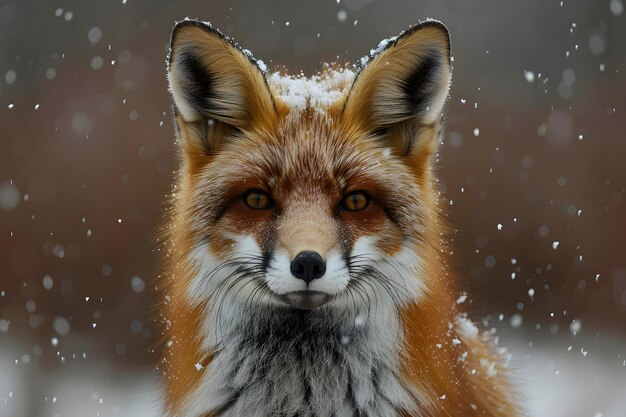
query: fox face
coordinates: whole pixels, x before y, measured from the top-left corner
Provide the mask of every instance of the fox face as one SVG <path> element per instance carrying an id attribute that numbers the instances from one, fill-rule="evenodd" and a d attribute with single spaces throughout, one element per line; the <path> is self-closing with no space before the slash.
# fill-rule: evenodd
<path id="1" fill-rule="evenodd" d="M 441 133 L 441 118 L 451 78 L 449 33 L 440 22 L 427 21 L 381 43 L 354 68 L 329 68 L 310 78 L 268 72 L 265 65 L 209 25 L 185 19 L 173 31 L 168 75 L 173 101 L 181 163 L 164 232 L 166 267 L 162 282 L 165 347 L 163 361 L 166 378 L 165 402 L 169 416 L 339 417 L 482 416 L 517 416 L 517 411 L 510 401 L 503 367 L 466 316 L 458 315 L 454 286 L 446 268 L 445 237 L 432 161 Z M 479 370 L 489 365 L 488 374 Z"/>
<path id="2" fill-rule="evenodd" d="M 201 301 L 222 286 L 238 281 L 233 290 L 240 299 L 277 308 L 284 307 L 311 309 L 327 304 L 343 308 L 361 304 L 386 292 L 399 303 L 417 297 L 422 282 L 413 278 L 419 268 L 419 227 L 411 213 L 420 213 L 420 189 L 412 186 L 411 173 L 386 150 L 381 148 L 375 136 L 358 137 L 358 148 L 349 137 L 332 130 L 320 120 L 312 120 L 311 125 L 283 126 L 270 137 L 266 136 L 252 147 L 245 137 L 232 138 L 233 142 L 225 145 L 218 158 L 203 172 L 193 193 L 200 236 L 194 256 L 197 264 L 208 272 L 197 276 L 190 288 L 192 298 Z"/>
<path id="3" fill-rule="evenodd" d="M 200 304 L 212 298 L 257 309 L 351 309 L 366 313 L 377 303 L 388 302 L 399 307 L 418 298 L 427 289 L 428 279 L 422 272 L 427 223 L 436 221 L 430 212 L 431 196 L 428 160 L 435 149 L 440 130 L 440 120 L 450 78 L 449 40 L 443 25 L 429 21 L 379 47 L 357 73 L 347 69 L 327 71 L 310 80 L 263 74 L 258 63 L 214 29 L 191 20 L 178 24 L 173 36 L 169 78 L 174 99 L 185 174 L 190 177 L 186 192 L 189 227 L 191 275 L 186 289 L 190 301 Z"/>

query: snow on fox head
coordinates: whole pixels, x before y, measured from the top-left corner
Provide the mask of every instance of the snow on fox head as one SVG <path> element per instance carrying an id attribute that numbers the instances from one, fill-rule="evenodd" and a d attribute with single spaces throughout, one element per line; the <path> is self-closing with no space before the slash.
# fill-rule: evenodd
<path id="1" fill-rule="evenodd" d="M 184 231 L 186 243 L 177 248 L 174 256 L 186 270 L 186 281 L 178 283 L 191 305 L 212 305 L 216 311 L 234 310 L 250 318 L 265 312 L 306 310 L 332 316 L 348 312 L 366 315 L 379 308 L 391 310 L 420 299 L 428 290 L 429 281 L 424 254 L 426 246 L 439 246 L 438 237 L 429 232 L 437 217 L 430 161 L 439 139 L 441 114 L 447 94 L 451 74 L 448 33 L 443 25 L 432 20 L 416 26 L 397 37 L 382 42 L 356 69 L 328 69 L 310 79 L 267 72 L 264 64 L 207 24 L 189 20 L 179 23 L 173 32 L 169 69 L 170 87 L 174 101 L 183 164 L 175 202 L 179 227 Z"/>

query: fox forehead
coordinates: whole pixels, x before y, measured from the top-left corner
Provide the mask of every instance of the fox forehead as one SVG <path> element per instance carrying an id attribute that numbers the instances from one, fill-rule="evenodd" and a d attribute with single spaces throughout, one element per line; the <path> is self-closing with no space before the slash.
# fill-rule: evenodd
<path id="1" fill-rule="evenodd" d="M 248 140 L 237 141 L 224 150 L 223 157 L 232 152 L 233 160 L 244 164 L 247 168 L 247 172 L 267 180 L 269 186 L 289 185 L 308 188 L 324 189 L 330 191 L 363 181 L 377 170 L 379 176 L 383 164 L 394 164 L 391 159 L 376 142 L 374 138 L 363 138 L 356 142 L 349 132 L 343 132 L 332 120 L 325 116 L 308 116 L 300 114 L 294 114 L 286 117 L 277 127 L 276 131 L 262 136 L 252 132 L 246 135 Z"/>
<path id="2" fill-rule="evenodd" d="M 222 149 L 224 158 L 231 151 L 234 162 L 244 163 L 248 172 L 263 178 L 273 187 L 286 180 L 293 185 L 301 185 L 309 188 L 314 184 L 329 191 L 337 185 L 342 188 L 374 161 L 389 157 L 389 152 L 382 152 L 381 144 L 368 138 L 368 132 L 356 132 L 354 126 L 341 125 L 340 112 L 355 76 L 351 69 L 327 67 L 320 73 L 311 77 L 274 73 L 265 78 L 280 116 L 270 128 L 253 125 L 247 130 L 243 130 L 243 140 L 234 140 Z"/>
<path id="3" fill-rule="evenodd" d="M 285 118 L 274 133 L 244 132 L 242 138 L 230 141 L 206 168 L 198 189 L 199 207 L 206 207 L 215 214 L 220 212 L 218 205 L 226 205 L 251 189 L 261 189 L 269 193 L 280 209 L 296 206 L 308 207 L 312 215 L 314 210 L 323 210 L 330 215 L 344 196 L 354 191 L 366 191 L 370 196 L 383 205 L 398 224 L 409 226 L 414 216 L 402 215 L 409 212 L 416 213 L 419 209 L 420 192 L 411 173 L 400 157 L 393 154 L 379 142 L 375 136 L 356 137 L 354 133 L 344 131 L 331 119 L 325 116 L 306 117 L 300 114 L 293 114 Z"/>

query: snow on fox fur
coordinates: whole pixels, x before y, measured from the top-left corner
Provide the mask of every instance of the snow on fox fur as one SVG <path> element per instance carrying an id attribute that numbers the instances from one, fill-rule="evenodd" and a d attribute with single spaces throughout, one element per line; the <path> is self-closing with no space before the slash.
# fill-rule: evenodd
<path id="1" fill-rule="evenodd" d="M 441 23 L 427 20 L 382 43 L 354 68 L 328 68 L 311 79 L 267 72 L 265 65 L 206 23 L 187 19 L 177 24 L 173 30 L 168 75 L 174 105 L 181 164 L 163 231 L 164 268 L 160 285 L 164 328 L 162 370 L 164 375 L 166 414 L 173 417 L 301 417 L 518 416 L 506 370 L 489 337 L 481 334 L 459 309 L 454 279 L 447 268 L 446 227 L 443 221 L 432 164 L 442 130 L 442 115 L 451 77 L 449 33 Z"/>

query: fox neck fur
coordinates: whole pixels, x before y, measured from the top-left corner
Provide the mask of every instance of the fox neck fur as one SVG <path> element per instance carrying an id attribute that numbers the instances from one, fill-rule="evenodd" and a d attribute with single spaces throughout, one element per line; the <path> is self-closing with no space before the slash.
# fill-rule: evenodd
<path id="1" fill-rule="evenodd" d="M 386 314 L 371 314 L 385 309 L 374 309 L 370 312 L 347 309 L 340 313 L 322 310 L 293 312 L 284 310 L 260 311 L 250 319 L 232 308 L 221 323 L 219 346 L 188 406 L 188 411 L 184 415 L 200 415 L 208 406 L 217 411 L 215 416 L 231 416 L 268 417 L 273 416 L 298 417 L 399 416 L 398 409 L 416 411 L 415 393 L 401 381 L 397 348 L 402 333 L 398 323 Z"/>

